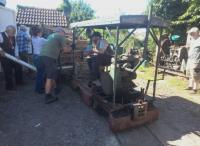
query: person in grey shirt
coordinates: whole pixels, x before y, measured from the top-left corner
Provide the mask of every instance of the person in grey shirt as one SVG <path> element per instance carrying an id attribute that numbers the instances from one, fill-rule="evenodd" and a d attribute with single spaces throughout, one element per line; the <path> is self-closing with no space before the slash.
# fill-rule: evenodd
<path id="1" fill-rule="evenodd" d="M 196 27 L 192 27 L 188 32 L 191 37 L 191 41 L 190 46 L 188 53 L 188 60 L 186 70 L 187 68 L 187 73 L 186 73 L 189 78 L 189 85 L 187 89 L 188 90 L 192 90 L 191 92 L 192 94 L 196 94 L 197 93 L 198 85 L 200 81 L 200 38 L 199 29 Z"/>

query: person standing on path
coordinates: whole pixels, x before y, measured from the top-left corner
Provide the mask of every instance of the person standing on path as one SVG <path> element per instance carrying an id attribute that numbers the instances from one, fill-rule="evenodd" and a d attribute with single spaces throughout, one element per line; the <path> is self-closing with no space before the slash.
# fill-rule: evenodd
<path id="1" fill-rule="evenodd" d="M 189 78 L 189 83 L 188 88 L 185 89 L 188 90 L 192 90 L 191 92 L 192 94 L 196 94 L 198 89 L 198 85 L 200 81 L 200 38 L 199 29 L 196 27 L 192 27 L 188 32 L 188 33 L 191 37 L 191 40 L 188 53 L 188 58 L 186 70 L 188 71 L 186 73 Z"/>
<path id="2" fill-rule="evenodd" d="M 28 52 L 30 45 L 31 38 L 30 37 L 27 32 L 27 30 L 26 26 L 22 25 L 21 25 L 17 34 L 16 39 L 18 49 L 19 53 L 19 55 L 20 59 L 26 62 L 28 62 Z"/>
<path id="3" fill-rule="evenodd" d="M 5 80 L 5 89 L 8 90 L 12 90 L 14 89 L 13 76 L 13 70 L 14 72 L 14 76 L 16 84 L 21 85 L 23 84 L 22 67 L 22 66 L 4 57 L 4 53 L 7 53 L 13 56 L 18 57 L 18 52 L 15 47 L 16 46 L 15 39 L 16 30 L 15 26 L 9 25 L 8 27 L 7 25 L 5 32 L 1 32 L 0 35 L 0 59 L 4 74 Z"/>
<path id="4" fill-rule="evenodd" d="M 43 89 L 44 89 L 45 75 L 44 68 L 40 65 L 39 60 L 39 58 L 40 52 L 43 46 L 46 42 L 47 40 L 40 36 L 42 36 L 42 31 L 40 27 L 36 26 L 31 29 L 32 35 L 32 39 L 33 55 L 33 62 L 37 69 L 36 75 L 35 88 L 35 92 L 40 94 L 44 92 Z"/>
<path id="5" fill-rule="evenodd" d="M 65 30 L 60 27 L 59 27 L 55 29 L 55 33 L 51 34 L 47 39 L 47 41 L 43 46 L 41 49 L 40 56 L 40 57 L 41 66 L 44 68 L 46 76 L 45 91 L 45 103 L 47 103 L 47 104 L 55 101 L 59 98 L 52 96 L 52 90 L 56 88 L 56 83 L 55 81 L 57 77 L 57 61 L 61 52 L 63 51 L 67 52 L 71 51 L 71 48 L 67 48 L 67 44 L 65 36 Z"/>

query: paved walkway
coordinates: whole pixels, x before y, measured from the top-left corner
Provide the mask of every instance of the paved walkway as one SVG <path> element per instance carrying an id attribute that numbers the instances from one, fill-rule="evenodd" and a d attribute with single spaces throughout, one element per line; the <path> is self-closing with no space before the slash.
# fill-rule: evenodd
<path id="1" fill-rule="evenodd" d="M 165 145 L 182 146 L 200 146 L 200 105 L 185 99 L 179 96 L 167 96 L 161 95 L 156 102 L 157 107 L 160 109 L 160 119 L 152 124 L 122 132 L 115 134 L 109 130 L 107 122 L 104 117 L 99 116 L 91 109 L 84 104 L 79 97 L 79 95 L 66 86 L 63 88 L 62 92 L 59 96 L 59 101 L 48 105 L 44 104 L 43 96 L 35 94 L 32 89 L 33 85 L 30 83 L 25 86 L 17 88 L 17 91 L 8 92 L 1 90 L 0 93 L 0 146 L 161 146 Z"/>

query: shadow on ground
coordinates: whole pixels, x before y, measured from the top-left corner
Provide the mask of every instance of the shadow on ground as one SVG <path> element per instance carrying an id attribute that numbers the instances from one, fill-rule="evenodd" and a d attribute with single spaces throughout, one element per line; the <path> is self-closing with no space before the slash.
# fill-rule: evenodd
<path id="1" fill-rule="evenodd" d="M 121 142 L 125 146 L 130 146 L 134 145 L 141 146 L 161 146 L 165 145 L 180 146 L 199 146 L 200 144 L 200 109 L 200 105 L 189 101 L 184 99 L 184 98 L 177 96 L 175 96 L 167 97 L 162 96 L 158 98 L 157 99 L 155 103 L 157 107 L 158 107 L 160 111 L 160 115 L 159 120 L 151 124 L 145 125 L 147 126 L 136 128 L 138 129 L 133 129 L 119 133 L 117 134 Z"/>
<path id="2" fill-rule="evenodd" d="M 64 86 L 62 92 L 59 96 L 59 101 L 49 105 L 44 104 L 44 96 L 33 93 L 33 84 L 27 84 L 26 86 L 18 87 L 16 91 L 8 92 L 1 90 L 0 95 L 0 146 L 95 146 L 116 146 L 120 145 L 125 146 L 161 146 L 165 145 L 182 146 L 200 146 L 200 105 L 189 101 L 179 96 L 173 96 L 169 97 L 161 96 L 156 100 L 155 104 L 160 110 L 160 119 L 151 124 L 122 132 L 114 134 L 109 130 L 107 122 L 104 118 L 96 114 L 93 110 L 88 107 L 80 100 L 79 95 L 66 86 Z"/>
<path id="3" fill-rule="evenodd" d="M 106 120 L 102 117 L 98 116 L 95 112 L 82 103 L 79 97 L 79 95 L 74 92 L 68 87 L 64 85 L 62 92 L 59 96 L 59 101 L 48 105 L 44 104 L 44 96 L 33 93 L 33 84 L 28 84 L 25 86 L 17 88 L 17 91 L 8 92 L 2 91 L 0 93 L 0 146 L 94 146 L 92 145 L 101 146 L 118 146 L 119 144 L 112 132 L 108 129 Z"/>

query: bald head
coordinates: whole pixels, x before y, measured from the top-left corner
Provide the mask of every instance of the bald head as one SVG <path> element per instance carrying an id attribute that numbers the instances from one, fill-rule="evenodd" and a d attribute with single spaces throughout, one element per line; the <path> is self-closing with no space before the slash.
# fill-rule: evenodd
<path id="1" fill-rule="evenodd" d="M 6 27 L 6 31 L 5 31 L 9 37 L 11 37 L 15 36 L 16 30 L 15 26 L 11 25 L 9 25 Z"/>

